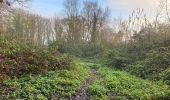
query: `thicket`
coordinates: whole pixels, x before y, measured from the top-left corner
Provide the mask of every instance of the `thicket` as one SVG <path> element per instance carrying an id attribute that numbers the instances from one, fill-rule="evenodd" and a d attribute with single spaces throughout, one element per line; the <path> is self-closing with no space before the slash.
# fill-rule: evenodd
<path id="1" fill-rule="evenodd" d="M 120 29 L 116 36 L 114 42 L 117 44 L 112 46 L 115 48 L 110 48 L 110 50 L 106 53 L 104 58 L 103 61 L 105 65 L 116 68 L 120 70 L 124 70 L 131 73 L 132 74 L 142 78 L 157 81 L 162 81 L 168 84 L 169 84 L 170 79 L 169 79 L 170 57 L 170 30 L 169 25 L 170 27 L 169 13 L 168 0 L 162 0 L 158 9 L 161 11 L 155 12 L 157 16 L 153 17 L 153 21 L 151 21 L 147 20 L 147 16 L 144 12 L 143 9 L 138 9 L 135 11 L 133 11 L 132 15 L 129 16 L 129 20 L 127 22 L 121 23 Z M 164 16 L 164 18 L 160 18 L 160 16 Z"/>
<path id="2" fill-rule="evenodd" d="M 51 43 L 50 43 L 48 47 L 51 48 L 51 47 L 55 49 L 52 50 L 55 52 L 64 53 L 68 53 L 74 55 L 74 56 L 84 58 L 93 57 L 97 55 L 102 55 L 103 50 L 104 51 L 101 45 L 96 44 L 92 43 L 82 43 L 74 45 L 70 43 L 60 44 L 56 43 L 58 42 L 53 42 Z"/>
<path id="3" fill-rule="evenodd" d="M 157 31 L 146 33 L 149 31 L 141 31 L 138 33 L 133 35 L 132 39 L 131 40 L 128 44 L 129 45 L 124 45 L 108 52 L 105 57 L 104 62 L 107 66 L 112 66 L 118 69 L 127 71 L 134 75 L 141 77 L 145 79 L 156 80 L 158 81 L 159 80 L 163 81 L 169 84 L 170 79 L 168 78 L 169 76 L 170 59 L 170 40 L 169 29 L 166 29 L 166 33 L 165 31 Z"/>
<path id="4" fill-rule="evenodd" d="M 60 69 L 69 69 L 73 66 L 73 62 L 71 57 L 70 56 L 66 54 L 62 55 L 56 52 L 54 53 L 51 52 L 48 48 L 44 47 L 39 47 L 31 45 L 26 44 L 18 43 L 14 41 L 9 41 L 3 38 L 1 38 L 0 41 L 0 80 L 2 82 L 4 80 L 12 78 L 17 77 L 28 74 L 33 74 L 38 75 L 36 74 L 44 73 L 48 71 L 52 71 Z"/>

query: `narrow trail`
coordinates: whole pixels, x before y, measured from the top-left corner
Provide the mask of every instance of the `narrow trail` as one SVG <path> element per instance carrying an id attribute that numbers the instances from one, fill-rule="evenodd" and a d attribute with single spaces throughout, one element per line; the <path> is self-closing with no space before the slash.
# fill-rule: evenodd
<path id="1" fill-rule="evenodd" d="M 87 100 L 88 96 L 87 95 L 89 86 L 95 81 L 97 77 L 97 73 L 96 69 L 91 69 L 91 73 L 92 73 L 90 77 L 83 86 L 81 90 L 76 96 L 71 99 L 73 100 Z"/>

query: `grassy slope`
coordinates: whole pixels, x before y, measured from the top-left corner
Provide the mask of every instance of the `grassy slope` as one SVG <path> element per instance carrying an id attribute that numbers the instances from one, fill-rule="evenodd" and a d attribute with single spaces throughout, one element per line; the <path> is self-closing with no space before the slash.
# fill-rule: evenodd
<path id="1" fill-rule="evenodd" d="M 165 99 L 168 100 L 169 97 L 170 99 L 170 90 L 169 86 L 165 85 L 162 83 L 156 83 L 141 79 L 131 75 L 125 72 L 121 71 L 117 71 L 113 69 L 104 67 L 98 67 L 98 72 L 99 76 L 97 80 L 89 87 L 89 91 L 90 99 L 99 99 L 106 100 L 110 99 L 119 100 L 125 100 L 130 99 L 135 100 L 133 99 L 140 100 L 161 100 Z"/>
<path id="2" fill-rule="evenodd" d="M 81 64 L 75 64 L 77 65 L 73 68 L 75 69 L 67 70 L 62 70 L 50 72 L 44 75 L 40 75 L 35 77 L 28 75 L 30 76 L 25 76 L 21 78 L 12 80 L 10 81 L 6 81 L 5 84 L 14 90 L 11 94 L 13 97 L 11 98 L 22 98 L 20 99 L 26 98 L 30 100 L 46 100 L 50 97 L 57 98 L 70 98 L 78 93 L 81 88 L 85 82 L 88 78 L 90 74 L 90 70 L 86 67 Z M 7 95 L 4 96 L 7 97 Z"/>

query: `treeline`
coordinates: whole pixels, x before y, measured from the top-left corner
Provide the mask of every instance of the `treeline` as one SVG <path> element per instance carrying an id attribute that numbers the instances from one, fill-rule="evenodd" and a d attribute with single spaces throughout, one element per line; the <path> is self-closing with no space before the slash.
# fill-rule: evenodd
<path id="1" fill-rule="evenodd" d="M 14 9 L 11 17 L 7 18 L 4 26 L 5 34 L 3 34 L 6 38 L 15 40 L 19 41 L 23 43 L 29 43 L 40 46 L 49 45 L 53 47 L 56 46 L 56 47 L 60 52 L 65 53 L 70 53 L 77 56 L 91 56 L 96 54 L 102 51 L 102 49 L 100 45 L 107 45 L 111 42 L 112 36 L 112 30 L 110 26 L 108 25 L 110 12 L 108 7 L 102 8 L 97 1 L 87 0 L 88 1 L 83 1 L 83 5 L 80 7 L 81 2 L 78 0 L 65 0 L 64 5 L 65 9 L 65 13 L 63 18 L 56 17 L 51 19 L 45 18 L 42 17 L 28 12 L 20 9 Z"/>
<path id="2" fill-rule="evenodd" d="M 128 44 L 131 37 L 135 30 L 139 30 L 142 25 L 146 23 L 146 16 L 141 8 L 136 11 L 135 10 L 130 18 L 129 16 L 129 20 L 124 20 L 120 18 L 114 20 L 117 24 L 112 25 L 111 20 L 110 14 L 111 14 L 109 7 L 102 7 L 97 0 L 86 0 L 82 1 L 78 0 L 64 0 L 64 13 L 63 18 L 57 16 L 51 19 L 42 17 L 20 9 L 13 9 L 10 17 L 5 17 L 3 28 L 5 34 L 1 34 L 5 37 L 10 40 L 16 40 L 21 43 L 32 44 L 38 46 L 47 46 L 52 47 L 62 53 L 69 53 L 81 57 L 89 57 L 94 56 L 100 54 L 100 57 L 104 53 L 106 49 L 117 47 L 121 44 Z"/>

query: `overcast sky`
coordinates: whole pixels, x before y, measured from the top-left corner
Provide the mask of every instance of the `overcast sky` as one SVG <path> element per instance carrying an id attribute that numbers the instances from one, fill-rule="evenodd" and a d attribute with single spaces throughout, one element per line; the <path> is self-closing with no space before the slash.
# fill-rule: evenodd
<path id="1" fill-rule="evenodd" d="M 111 10 L 112 14 L 110 14 L 114 17 L 125 17 L 129 15 L 132 11 L 133 10 L 137 8 L 144 8 L 144 9 L 148 14 L 156 8 L 158 4 L 159 0 L 98 0 L 101 6 L 109 6 Z M 55 15 L 60 16 L 64 15 L 63 14 L 63 1 L 65 0 L 32 0 L 32 1 L 29 6 L 29 10 L 30 10 L 35 13 L 37 13 L 43 16 L 47 17 L 51 17 Z M 79 0 L 81 1 L 83 0 Z"/>

